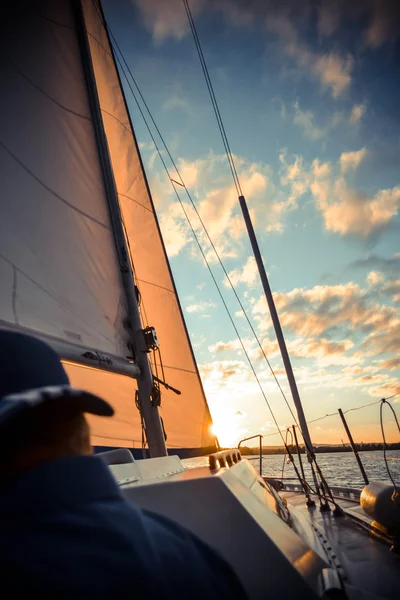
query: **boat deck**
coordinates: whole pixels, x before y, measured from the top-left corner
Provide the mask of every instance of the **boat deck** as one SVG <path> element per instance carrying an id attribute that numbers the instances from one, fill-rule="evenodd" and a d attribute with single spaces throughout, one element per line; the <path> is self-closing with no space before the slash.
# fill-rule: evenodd
<path id="1" fill-rule="evenodd" d="M 379 539 L 371 530 L 367 532 L 365 528 L 370 528 L 371 521 L 356 502 L 346 499 L 341 499 L 339 503 L 346 513 L 344 517 L 334 517 L 331 511 L 321 512 L 318 507 L 311 509 L 306 508 L 304 495 L 296 492 L 282 491 L 281 496 L 286 499 L 289 508 L 294 518 L 298 533 L 307 539 L 308 543 L 323 557 L 338 567 L 343 576 L 350 599 L 360 597 L 353 588 L 363 591 L 362 597 L 368 598 L 378 597 L 390 599 L 400 598 L 400 555 L 390 551 L 388 544 Z M 355 518 L 360 519 L 359 523 L 355 522 Z"/>

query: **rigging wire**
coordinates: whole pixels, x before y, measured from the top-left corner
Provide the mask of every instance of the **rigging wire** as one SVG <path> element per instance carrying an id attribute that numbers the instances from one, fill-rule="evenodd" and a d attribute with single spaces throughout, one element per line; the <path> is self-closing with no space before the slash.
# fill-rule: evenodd
<path id="1" fill-rule="evenodd" d="M 212 84 L 202 50 L 201 45 L 191 12 L 188 0 L 183 0 L 189 22 L 196 47 L 199 57 L 203 72 L 211 99 L 225 149 L 229 165 L 231 169 L 235 185 L 239 196 L 243 196 L 233 157 L 217 102 Z M 295 416 L 279 384 L 280 389 L 298 428 L 301 432 L 308 451 L 309 460 L 315 462 L 316 468 L 320 472 L 314 453 L 312 448 L 309 448 Z M 283 441 L 283 436 L 278 426 L 277 429 Z M 323 477 L 322 472 L 320 474 L 321 480 Z M 330 494 L 333 502 L 333 497 L 331 493 Z M 329 488 L 325 482 L 327 489 Z"/>
<path id="2" fill-rule="evenodd" d="M 124 76 L 143 120 L 176 195 L 188 223 L 188 217 L 178 193 L 175 185 L 183 187 L 216 257 L 232 290 L 263 356 L 287 406 L 295 423 L 298 425 L 296 416 L 285 394 L 274 370 L 267 356 L 260 340 L 253 326 L 246 310 L 221 259 L 217 249 L 212 239 L 192 197 L 183 179 L 176 163 L 156 122 L 119 45 L 110 27 L 104 18 L 104 24 L 108 31 L 113 44 L 118 52 L 119 56 L 115 52 L 115 57 Z M 128 73 L 146 110 L 155 129 L 180 181 L 177 181 L 170 176 L 168 168 L 142 109 L 128 78 L 127 73 Z M 225 130 L 222 122 L 222 127 L 226 140 L 226 146 L 227 156 L 232 155 L 226 136 Z M 233 176 L 235 180 L 235 172 L 238 182 L 237 191 L 241 194 L 242 192 L 234 164 L 233 165 Z M 219 291 L 218 284 L 214 278 L 213 279 L 218 291 Z M 194 230 L 190 225 L 193 235 L 196 236 Z M 217 105 L 217 110 L 219 115 L 219 110 Z M 207 262 L 203 255 L 206 265 Z"/>
<path id="3" fill-rule="evenodd" d="M 198 54 L 202 69 L 213 107 L 228 161 L 232 174 L 238 196 L 242 196 L 243 194 L 239 178 L 230 146 L 212 83 L 199 39 L 196 26 L 193 18 L 188 0 L 183 0 L 184 5 Z M 300 428 L 295 415 L 290 405 L 275 373 L 269 361 L 254 329 L 233 286 L 227 273 L 219 260 L 230 285 L 235 294 L 241 308 L 262 352 L 263 356 L 267 363 L 278 387 L 291 414 L 296 424 Z M 203 228 L 206 229 L 202 221 L 201 221 Z M 212 244 L 214 250 L 217 255 L 216 250 Z M 211 241 L 206 231 L 207 237 Z"/>
<path id="4" fill-rule="evenodd" d="M 232 325 L 238 338 L 244 353 L 248 361 L 258 385 L 278 430 L 280 432 L 278 424 L 275 417 L 257 374 L 255 370 L 245 346 L 233 319 L 231 315 L 228 307 L 212 271 L 204 251 L 199 241 L 196 233 L 181 199 L 176 189 L 175 185 L 172 184 L 176 195 L 184 213 L 192 233 L 196 241 L 203 258 L 213 280 Z M 168 169 L 157 144 L 150 130 L 149 131 L 153 142 L 158 152 L 163 165 L 168 174 Z M 118 61 L 121 69 L 128 83 L 133 95 L 135 95 L 124 70 L 122 63 Z M 145 122 L 147 122 L 141 109 L 139 104 L 137 103 L 142 116 Z M 284 442 L 283 436 L 281 436 L 283 441 Z"/>
<path id="5" fill-rule="evenodd" d="M 346 414 L 352 411 L 357 411 L 361 409 L 379 404 L 383 401 L 379 400 L 371 403 L 367 403 L 362 405 L 344 410 L 342 414 Z M 307 421 L 307 424 L 311 424 L 322 420 L 329 417 L 333 417 L 339 415 L 336 411 L 335 413 L 327 413 L 327 414 L 312 420 Z M 400 395 L 400 392 L 398 392 L 385 399 L 387 401 L 391 400 L 398 395 Z M 277 435 L 277 432 L 273 432 L 265 435 L 262 437 L 267 437 Z M 287 430 L 282 428 L 281 432 L 283 433 Z M 298 425 L 295 426 L 299 428 Z"/>
<path id="6" fill-rule="evenodd" d="M 212 271 L 204 251 L 178 192 L 175 184 L 182 185 L 189 195 L 188 191 L 174 161 L 142 95 L 120 48 L 110 28 L 105 19 L 103 21 L 122 59 L 115 52 L 115 57 L 124 76 L 151 138 L 170 181 L 186 219 L 215 285 L 225 309 L 240 343 L 258 385 L 283 442 L 285 442 L 276 419 L 251 360 L 236 326 L 220 289 L 217 281 Z M 158 144 L 157 143 L 134 91 L 127 75 L 126 70 L 127 70 L 132 79 L 156 129 L 182 183 L 180 184 L 171 179 L 168 168 Z M 201 220 L 203 226 L 216 254 L 219 261 L 227 277 L 228 275 L 206 229 L 204 224 Z M 269 365 L 272 372 L 272 367 L 269 362 L 259 340 L 257 339 L 263 354 Z M 293 418 L 296 419 L 294 414 L 285 396 L 284 396 Z M 277 382 L 283 395 L 285 395 L 278 381 Z M 242 304 L 240 304 L 245 315 L 247 315 Z M 200 217 L 196 207 L 195 208 L 196 214 Z M 229 277 L 230 286 L 234 289 L 230 279 Z M 194 205 L 193 201 L 190 197 L 192 205 Z M 254 332 L 250 322 L 248 321 L 253 331 Z"/>
<path id="7" fill-rule="evenodd" d="M 386 401 L 390 400 L 395 397 L 399 395 L 400 395 L 400 391 L 392 395 L 387 398 L 383 399 Z"/>
<path id="8" fill-rule="evenodd" d="M 243 195 L 239 179 L 230 147 L 226 132 L 214 91 L 202 50 L 201 44 L 198 36 L 197 31 L 192 15 L 188 0 L 182 0 L 185 8 L 192 33 L 207 86 L 222 139 L 225 149 L 228 161 L 238 196 Z"/>
<path id="9" fill-rule="evenodd" d="M 195 25 L 190 8 L 188 0 L 183 0 L 184 5 L 192 33 L 207 86 L 225 149 L 229 165 L 231 169 L 235 185 L 239 195 L 242 196 L 239 179 L 236 170 L 232 154 L 227 137 L 212 84 L 202 50 Z M 325 501 L 332 501 L 336 509 L 341 510 L 334 501 L 333 496 L 313 453 L 312 448 L 308 448 L 311 459 L 310 462 L 314 463 L 322 484 L 322 490 Z M 307 443 L 301 429 L 296 420 L 296 424 L 302 434 L 306 447 Z M 283 436 L 278 426 L 278 431 L 283 441 Z M 315 483 L 318 491 L 318 486 L 316 477 L 314 476 Z M 325 495 L 328 493 L 329 498 Z M 284 447 L 287 448 L 287 443 Z M 382 411 L 383 402 L 381 408 Z"/>
<path id="10" fill-rule="evenodd" d="M 240 182 L 235 167 L 234 162 L 225 130 L 212 85 L 196 29 L 189 5 L 188 0 L 183 0 L 189 22 L 194 40 L 209 93 L 225 149 L 229 165 L 231 169 L 235 185 L 238 193 L 240 189 Z M 314 456 L 313 461 L 317 470 L 317 472 L 321 480 L 323 493 L 325 500 L 329 500 L 325 494 L 325 490 L 330 497 L 330 500 L 334 502 L 330 489 Z M 283 478 L 284 463 L 283 462 L 282 473 Z M 380 408 L 382 413 L 383 401 Z M 296 420 L 296 423 L 302 433 L 301 429 Z M 384 433 L 382 424 L 382 433 Z M 241 190 L 239 195 L 242 195 Z M 327 416 L 334 416 L 333 415 L 325 415 Z M 306 442 L 303 435 L 304 442 Z M 350 412 L 350 408 L 347 412 Z M 316 478 L 315 482 L 317 486 Z M 394 413 L 393 408 L 391 408 Z M 287 441 L 287 433 L 286 438 Z"/>
<path id="11" fill-rule="evenodd" d="M 114 35 L 104 17 L 101 15 L 102 20 L 120 55 L 121 59 L 115 54 L 116 59 L 125 78 L 165 170 L 180 204 L 193 235 L 199 247 L 201 253 L 239 340 L 246 357 L 277 428 L 277 432 L 269 435 L 280 435 L 287 450 L 287 444 L 283 437 L 284 430 L 280 430 L 264 391 L 240 336 L 205 255 L 191 222 L 176 188 L 176 184 L 184 188 L 217 258 L 232 289 L 265 359 L 285 400 L 298 428 L 300 428 L 274 371 L 268 359 L 257 335 L 223 264 L 216 248 L 209 235 L 205 225 L 189 192 L 183 180 L 176 164 L 146 102 Z M 200 44 L 197 33 L 187 0 L 183 0 L 187 11 L 189 20 L 204 73 L 222 138 L 237 191 L 242 194 L 240 183 L 221 116 Z M 124 68 L 124 64 L 131 78 L 157 132 L 171 162 L 181 182 L 175 180 L 170 176 L 168 168 L 134 91 Z M 312 423 L 337 413 L 331 413 L 307 423 Z M 376 402 L 347 410 L 347 412 L 375 404 Z M 398 394 L 393 394 L 389 399 Z"/>

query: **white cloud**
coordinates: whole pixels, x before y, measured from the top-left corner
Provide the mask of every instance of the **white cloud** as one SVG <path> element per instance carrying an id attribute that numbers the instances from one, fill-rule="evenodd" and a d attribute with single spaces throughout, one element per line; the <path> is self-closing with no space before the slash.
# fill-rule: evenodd
<path id="1" fill-rule="evenodd" d="M 216 12 L 221 14 L 228 24 L 238 27 L 247 27 L 265 18 L 271 28 L 271 21 L 274 22 L 274 29 L 287 43 L 291 40 L 297 42 L 297 34 L 289 19 L 298 24 L 300 28 L 313 26 L 315 11 L 317 15 L 317 32 L 321 38 L 331 38 L 338 30 L 340 25 L 355 24 L 360 30 L 360 23 L 367 23 L 361 34 L 365 45 L 373 49 L 393 40 L 398 36 L 400 13 L 395 0 L 355 0 L 350 4 L 340 0 L 320 0 L 311 12 L 309 2 L 299 2 L 295 0 L 283 0 L 279 5 L 281 12 L 277 12 L 277 4 L 268 0 L 248 0 L 244 2 L 240 0 L 191 0 L 190 5 L 195 18 L 203 11 Z M 134 4 L 138 7 L 145 25 L 151 32 L 155 41 L 159 44 L 169 38 L 180 40 L 191 31 L 181 0 L 133 0 Z"/>
<path id="2" fill-rule="evenodd" d="M 180 40 L 187 34 L 190 29 L 186 13 L 183 4 L 180 0 L 134 0 L 134 2 L 140 10 L 145 26 L 152 32 L 154 40 L 159 43 L 170 37 Z M 191 0 L 191 9 L 194 15 L 201 9 L 203 3 L 202 0 Z"/>
<path id="3" fill-rule="evenodd" d="M 361 190 L 349 188 L 344 180 L 339 179 L 334 186 L 333 194 L 338 200 L 325 205 L 322 209 L 326 229 L 345 235 L 353 235 L 363 238 L 368 238 L 384 229 L 398 213 L 400 208 L 400 185 L 391 189 L 381 190 L 372 196 Z"/>
<path id="4" fill-rule="evenodd" d="M 181 176 L 187 187 L 192 190 L 191 195 L 198 212 L 198 216 L 186 199 L 184 190 L 178 187 L 183 204 L 207 258 L 211 262 L 217 260 L 208 238 L 200 222 L 199 215 L 205 225 L 209 235 L 221 258 L 236 258 L 240 249 L 240 241 L 246 234 L 246 228 L 240 211 L 236 189 L 232 182 L 225 155 L 216 155 L 211 153 L 206 157 L 191 162 L 179 157 L 177 163 Z M 248 198 L 249 210 L 254 226 L 259 225 L 265 229 L 269 226 L 279 232 L 282 228 L 283 212 L 279 212 L 279 202 L 272 202 L 279 196 L 270 180 L 270 168 L 266 165 L 250 162 L 238 156 L 234 157 L 244 195 Z M 168 206 L 167 199 L 173 199 L 173 191 L 165 178 L 161 181 L 156 173 L 153 178 L 157 188 L 157 206 L 161 227 L 169 255 L 174 256 L 183 250 L 192 240 L 183 210 L 176 201 Z M 191 256 L 198 258 L 199 252 L 195 243 L 191 247 Z M 179 181 L 178 175 L 172 173 L 172 178 Z M 153 181 L 151 186 L 154 190 Z"/>
<path id="5" fill-rule="evenodd" d="M 178 255 L 183 248 L 192 241 L 192 237 L 181 207 L 177 201 L 168 206 L 165 210 L 161 212 L 160 220 L 160 224 L 163 234 L 163 240 L 165 244 L 168 255 L 171 257 Z M 187 205 L 186 205 L 188 212 L 191 208 Z"/>
<path id="6" fill-rule="evenodd" d="M 198 365 L 207 394 L 212 394 L 221 390 L 221 388 L 228 388 L 230 392 L 236 395 L 240 395 L 245 388 L 242 384 L 247 384 L 251 379 L 251 375 L 244 360 L 224 360 L 220 361 L 214 360 L 214 361 Z"/>
<path id="7" fill-rule="evenodd" d="M 365 104 L 355 104 L 352 109 L 350 114 L 349 121 L 352 125 L 355 125 L 359 123 L 361 119 L 365 114 L 366 112 L 366 108 Z"/>
<path id="8" fill-rule="evenodd" d="M 282 221 L 278 221 L 278 222 L 266 225 L 266 232 L 271 233 L 273 232 L 278 233 L 283 233 L 284 229 L 284 227 Z M 282 207 L 282 203 L 277 204 L 273 205 L 272 209 L 274 210 L 278 209 L 279 211 Z"/>
<path id="9" fill-rule="evenodd" d="M 377 387 L 374 387 L 368 390 L 368 392 L 371 396 L 381 398 L 389 397 L 400 393 L 400 382 L 394 378 Z"/>
<path id="10" fill-rule="evenodd" d="M 349 54 L 343 57 L 335 53 L 331 52 L 330 54 L 319 56 L 311 55 L 311 59 L 308 60 L 313 71 L 320 79 L 322 84 L 326 87 L 330 87 L 334 98 L 338 97 L 347 89 L 351 82 L 351 75 L 354 65 L 354 58 Z"/>
<path id="11" fill-rule="evenodd" d="M 357 104 L 353 106 L 350 112 L 346 114 L 344 111 L 336 111 L 330 114 L 323 124 L 318 123 L 314 112 L 311 109 L 303 110 L 300 105 L 298 100 L 293 105 L 293 123 L 303 131 L 305 137 L 313 141 L 317 141 L 326 138 L 331 131 L 342 125 L 348 128 L 349 123 L 354 126 L 358 125 L 361 119 L 366 112 L 366 108 L 364 104 Z"/>
<path id="12" fill-rule="evenodd" d="M 310 176 L 304 166 L 302 157 L 296 155 L 294 162 L 292 163 L 287 162 L 286 153 L 281 153 L 279 157 L 281 165 L 280 176 L 280 181 L 283 186 L 289 186 L 290 192 L 287 198 L 287 208 L 295 209 L 297 206 L 298 199 L 308 191 L 310 186 Z"/>
<path id="13" fill-rule="evenodd" d="M 195 304 L 191 304 L 189 305 L 185 308 L 186 312 L 191 313 L 199 312 L 203 313 L 211 308 L 212 308 L 216 307 L 214 303 L 210 301 L 205 301 Z"/>
<path id="14" fill-rule="evenodd" d="M 226 342 L 220 341 L 212 345 L 208 346 L 208 350 L 213 353 L 216 352 L 232 351 L 241 350 L 242 348 L 241 344 L 238 338 L 237 340 L 233 340 Z"/>
<path id="15" fill-rule="evenodd" d="M 242 269 L 236 269 L 228 273 L 230 279 L 233 285 L 244 284 L 251 287 L 255 284 L 258 278 L 258 271 L 256 262 L 254 256 L 249 256 L 246 261 Z M 227 287 L 229 284 L 225 278 L 224 283 Z"/>
<path id="16" fill-rule="evenodd" d="M 360 346 L 363 352 L 373 351 L 377 354 L 387 352 L 397 352 L 400 348 L 400 321 L 397 309 L 390 305 L 390 297 L 393 291 L 390 286 L 396 287 L 396 281 L 389 281 L 381 285 L 382 295 L 377 303 L 374 288 L 363 288 L 353 282 L 337 285 L 318 285 L 308 289 L 294 289 L 287 293 L 274 293 L 275 301 L 284 329 L 295 335 L 297 339 L 302 338 L 318 342 L 321 346 L 308 347 L 308 352 L 316 355 L 322 350 L 324 355 L 335 354 L 339 350 L 344 352 L 350 348 L 348 340 L 355 344 L 353 337 L 345 337 L 339 342 L 329 340 L 332 331 L 345 330 L 348 334 L 363 331 Z M 253 315 L 268 315 L 268 308 L 262 296 L 253 306 Z M 304 345 L 306 341 L 300 339 L 296 344 Z M 386 303 L 382 300 L 386 295 Z"/>
<path id="17" fill-rule="evenodd" d="M 267 25 L 268 29 L 279 36 L 283 41 L 286 54 L 292 58 L 303 71 L 306 74 L 311 74 L 320 81 L 323 87 L 330 89 L 333 97 L 337 98 L 348 88 L 351 82 L 351 74 L 354 67 L 354 58 L 349 54 L 342 56 L 334 52 L 330 52 L 325 54 L 316 52 L 312 50 L 304 43 L 299 40 L 298 33 L 286 14 L 282 13 L 267 17 Z"/>
<path id="18" fill-rule="evenodd" d="M 396 279 L 398 280 L 384 282 L 386 283 L 382 286 L 382 293 L 389 295 L 393 297 L 393 302 L 400 302 L 400 279 Z"/>
<path id="19" fill-rule="evenodd" d="M 163 103 L 162 108 L 163 111 L 169 111 L 179 109 L 177 110 L 182 110 L 191 116 L 193 113 L 190 103 L 187 99 L 180 95 L 174 95 L 170 97 Z"/>
<path id="20" fill-rule="evenodd" d="M 391 305 L 394 293 L 400 293 L 400 280 L 382 280 L 383 274 L 375 273 L 369 278 L 379 283 L 380 296 L 377 301 L 376 288 L 369 284 L 364 288 L 353 282 L 337 285 L 319 285 L 306 289 L 294 289 L 286 293 L 274 293 L 275 301 L 287 341 L 289 353 L 293 358 L 298 381 L 302 389 L 314 389 L 322 386 L 344 388 L 354 386 L 363 386 L 370 394 L 378 395 L 393 388 L 394 382 L 386 371 L 393 371 L 400 368 L 399 354 L 400 348 L 400 317 L 399 308 Z M 265 299 L 261 296 L 253 306 L 253 318 L 259 318 L 270 326 L 270 319 Z M 274 354 L 273 340 L 267 339 L 262 342 L 266 345 L 267 355 Z M 312 360 L 313 367 L 300 367 L 296 360 Z M 257 347 L 250 353 L 253 360 L 262 357 Z M 369 365 L 364 363 L 371 357 L 375 358 Z M 379 360 L 379 356 L 386 357 Z"/>
<path id="21" fill-rule="evenodd" d="M 305 165 L 301 157 L 297 157 L 294 164 L 288 163 L 284 155 L 281 159 L 282 168 L 281 179 L 282 184 L 289 187 L 289 196 L 295 203 L 303 195 L 310 190 L 315 200 L 317 209 L 321 212 L 326 230 L 344 235 L 350 235 L 365 239 L 381 233 L 393 220 L 400 210 L 400 185 L 392 188 L 379 190 L 373 194 L 357 188 L 350 186 L 346 178 L 352 171 L 358 167 L 367 154 L 366 148 L 362 148 L 356 151 L 342 153 L 337 163 L 321 163 L 317 158 L 309 165 Z"/>
<path id="22" fill-rule="evenodd" d="M 341 154 L 340 159 L 340 163 L 342 172 L 347 172 L 356 169 L 366 156 L 366 148 L 364 147 L 359 150 L 351 152 L 345 152 Z"/>
<path id="23" fill-rule="evenodd" d="M 354 342 L 349 339 L 344 339 L 337 341 L 332 341 L 319 336 L 317 339 L 309 339 L 298 337 L 289 344 L 289 352 L 291 356 L 300 358 L 317 359 L 317 363 L 319 367 L 324 367 L 334 365 L 347 365 L 359 362 L 359 358 L 350 356 L 345 354 L 354 347 Z"/>
<path id="24" fill-rule="evenodd" d="M 187 161 L 181 157 L 177 163 L 180 174 L 187 188 L 194 188 L 198 186 L 199 176 L 203 168 L 203 164 L 202 161 Z M 176 180 L 180 182 L 178 175 L 176 175 Z"/>
<path id="25" fill-rule="evenodd" d="M 380 272 L 374 271 L 372 271 L 368 273 L 367 278 L 367 282 L 371 285 L 375 285 L 383 281 L 384 277 L 384 274 Z"/>
<path id="26" fill-rule="evenodd" d="M 396 357 L 388 359 L 387 359 L 379 363 L 379 368 L 386 370 L 393 371 L 391 370 L 396 370 L 400 369 L 400 357 Z"/>
<path id="27" fill-rule="evenodd" d="M 328 130 L 327 128 L 320 127 L 315 124 L 315 118 L 314 113 L 310 110 L 303 111 L 300 107 L 299 102 L 294 103 L 294 110 L 293 123 L 302 129 L 306 137 L 314 141 L 320 139 L 325 136 Z"/>
<path id="28" fill-rule="evenodd" d="M 184 6 L 181 0 L 132 0 L 139 9 L 146 28 L 151 32 L 156 43 L 161 43 L 169 39 L 181 40 L 190 32 L 190 28 Z M 242 27 L 248 27 L 254 20 L 255 14 L 251 7 L 247 8 L 243 3 L 237 3 L 230 0 L 219 0 L 215 2 L 212 0 L 190 0 L 190 9 L 195 19 L 200 13 L 206 9 L 211 11 L 220 12 L 229 24 Z"/>

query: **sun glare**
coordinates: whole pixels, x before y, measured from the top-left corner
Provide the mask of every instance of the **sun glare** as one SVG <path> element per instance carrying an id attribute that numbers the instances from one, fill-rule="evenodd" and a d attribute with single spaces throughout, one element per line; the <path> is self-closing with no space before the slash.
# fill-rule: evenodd
<path id="1" fill-rule="evenodd" d="M 237 413 L 229 414 L 222 415 L 213 415 L 213 423 L 211 426 L 211 431 L 218 439 L 220 446 L 225 447 L 236 447 L 241 438 L 245 437 L 245 432 L 243 428 L 242 419 L 242 415 Z"/>

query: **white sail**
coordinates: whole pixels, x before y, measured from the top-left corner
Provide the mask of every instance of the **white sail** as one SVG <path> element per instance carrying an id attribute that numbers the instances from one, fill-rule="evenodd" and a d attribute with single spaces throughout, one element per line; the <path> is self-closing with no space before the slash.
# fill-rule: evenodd
<path id="1" fill-rule="evenodd" d="M 97 3 L 92 0 L 83 0 L 83 5 L 94 71 L 104 126 L 123 218 L 128 239 L 135 272 L 135 280 L 140 290 L 142 302 L 141 312 L 144 323 L 155 327 L 160 345 L 166 382 L 182 392 L 179 396 L 168 390 L 162 390 L 162 407 L 161 412 L 168 437 L 167 447 L 196 448 L 213 446 L 215 442 L 210 430 L 211 420 L 171 274 L 153 205 L 146 182 L 140 158 L 130 122 L 107 35 Z M 158 373 L 161 378 L 160 364 L 157 358 Z"/>
<path id="2" fill-rule="evenodd" d="M 2 50 L 0 57 L 1 92 L 0 97 L 0 282 L 0 318 L 3 322 L 51 336 L 64 341 L 125 357 L 127 353 L 120 322 L 124 316 L 124 298 L 89 103 L 70 2 L 43 2 L 16 2 L 0 26 Z"/>
<path id="3" fill-rule="evenodd" d="M 1 86 L 0 102 L 0 326 L 48 336 L 57 349 L 64 341 L 67 356 L 69 346 L 112 354 L 124 360 L 128 353 L 121 324 L 126 315 L 124 297 L 88 95 L 76 30 L 72 2 L 44 0 L 34 3 L 19 0 L 0 23 L 2 50 L 0 57 Z M 117 413 L 105 426 L 101 424 L 102 437 L 93 436 L 93 443 L 101 445 L 141 447 L 141 424 L 134 400 L 135 388 L 134 379 L 68 362 L 65 366 L 73 384 L 96 392 L 112 402 Z"/>
<path id="4" fill-rule="evenodd" d="M 74 351 L 61 351 L 72 383 L 99 393 L 114 405 L 116 413 L 112 420 L 92 419 L 93 442 L 98 446 L 140 447 L 143 443 L 140 415 L 135 405 L 135 380 L 130 377 L 105 371 L 132 372 L 133 366 L 125 359 L 129 353 L 122 324 L 127 315 L 98 146 L 77 28 L 80 12 L 73 0 L 39 1 L 17 0 L 0 23 L 1 40 L 0 71 L 2 86 L 0 97 L 0 326 L 33 332 L 52 341 L 56 348 L 63 344 Z M 107 142 L 138 285 L 142 296 L 143 323 L 155 326 L 160 341 L 166 381 L 183 393 L 179 396 L 163 389 L 161 409 L 170 448 L 202 448 L 215 444 L 210 429 L 211 420 L 182 316 L 123 97 L 107 37 L 96 4 L 90 0 L 82 2 Z M 103 370 L 84 367 L 86 350 L 93 350 Z M 123 367 L 107 362 L 109 356 L 120 361 Z"/>

